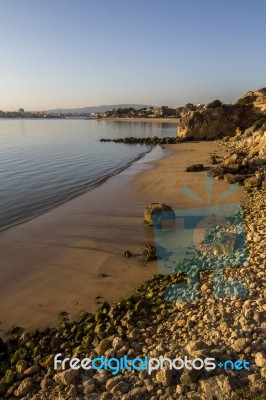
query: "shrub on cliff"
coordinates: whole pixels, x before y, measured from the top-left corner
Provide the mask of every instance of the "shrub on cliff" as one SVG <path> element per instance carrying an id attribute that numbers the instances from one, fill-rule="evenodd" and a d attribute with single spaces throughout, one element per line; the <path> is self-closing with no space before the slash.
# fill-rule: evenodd
<path id="1" fill-rule="evenodd" d="M 245 105 L 253 103 L 256 100 L 257 96 L 258 95 L 253 94 L 249 94 L 251 95 L 248 95 L 242 98 L 237 101 L 237 104 Z"/>
<path id="2" fill-rule="evenodd" d="M 219 100 L 217 99 L 211 102 L 207 105 L 207 108 L 212 108 L 210 109 L 221 107 L 223 106 L 223 103 Z"/>
<path id="3" fill-rule="evenodd" d="M 266 87 L 259 89 L 259 93 L 260 91 L 261 93 L 266 95 Z"/>
<path id="4" fill-rule="evenodd" d="M 266 124 L 266 116 L 263 116 L 263 117 L 257 120 L 254 125 L 254 129 L 257 130 L 258 130 L 263 127 L 264 124 Z"/>

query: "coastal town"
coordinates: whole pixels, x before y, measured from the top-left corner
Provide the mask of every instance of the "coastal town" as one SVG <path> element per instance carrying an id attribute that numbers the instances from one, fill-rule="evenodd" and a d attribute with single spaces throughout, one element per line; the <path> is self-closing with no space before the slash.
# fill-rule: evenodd
<path id="1" fill-rule="evenodd" d="M 22 108 L 18 109 L 18 111 L 7 111 L 5 112 L 0 110 L 0 118 L 32 118 L 36 119 L 43 118 L 75 118 L 92 119 L 125 118 L 178 118 L 180 114 L 185 108 L 190 110 L 203 109 L 207 107 L 205 104 L 199 104 L 195 105 L 191 103 L 187 103 L 184 107 L 172 108 L 167 106 L 155 107 L 145 107 L 141 108 L 127 107 L 121 107 L 115 108 L 109 111 L 101 112 L 71 112 L 37 111 L 27 111 Z M 217 104 L 222 105 L 223 103 L 217 100 Z"/>
<path id="2" fill-rule="evenodd" d="M 71 111 L 60 110 L 36 111 L 27 111 L 23 108 L 19 108 L 18 111 L 0 111 L 0 118 L 31 118 L 35 119 L 44 118 L 70 118 L 93 119 L 97 120 L 102 119 L 124 118 L 128 119 L 143 118 L 155 119 L 162 118 L 173 119 L 180 118 L 184 113 L 195 112 L 201 112 L 207 109 L 219 109 L 228 107 L 232 104 L 226 104 L 218 99 L 216 99 L 206 104 L 204 103 L 196 103 L 198 104 L 189 103 L 179 107 L 173 108 L 165 105 L 158 107 L 152 106 L 140 107 L 131 107 L 120 105 L 116 108 L 112 108 L 111 110 L 90 112 L 79 112 L 75 110 Z M 265 93 L 266 88 L 261 88 L 260 92 L 256 91 L 255 92 L 251 91 L 246 94 L 244 98 L 241 98 L 236 101 L 235 105 L 242 106 L 248 105 L 252 106 L 254 100 L 258 103 L 257 99 L 260 93 Z M 94 110 L 101 108 L 101 106 L 97 106 Z M 102 108 L 108 108 L 108 106 L 102 106 Z M 259 104 L 256 105 L 260 108 Z"/>

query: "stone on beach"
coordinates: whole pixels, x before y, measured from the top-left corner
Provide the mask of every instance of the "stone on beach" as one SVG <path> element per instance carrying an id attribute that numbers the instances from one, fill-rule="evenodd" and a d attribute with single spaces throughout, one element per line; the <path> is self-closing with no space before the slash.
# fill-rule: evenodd
<path id="1" fill-rule="evenodd" d="M 162 227 L 162 222 L 167 219 L 169 220 L 173 219 L 174 220 L 175 218 L 175 214 L 172 208 L 169 206 L 163 203 L 150 203 L 146 208 L 144 212 L 144 223 L 148 226 L 153 228 L 154 224 L 159 227 Z M 159 214 L 164 213 L 161 215 Z"/>

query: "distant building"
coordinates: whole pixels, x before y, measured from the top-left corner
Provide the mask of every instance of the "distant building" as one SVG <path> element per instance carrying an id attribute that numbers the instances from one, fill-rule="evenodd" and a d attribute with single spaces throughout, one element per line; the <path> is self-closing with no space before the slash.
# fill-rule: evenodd
<path id="1" fill-rule="evenodd" d="M 19 108 L 18 111 L 20 113 L 24 113 L 24 109 L 23 108 Z"/>

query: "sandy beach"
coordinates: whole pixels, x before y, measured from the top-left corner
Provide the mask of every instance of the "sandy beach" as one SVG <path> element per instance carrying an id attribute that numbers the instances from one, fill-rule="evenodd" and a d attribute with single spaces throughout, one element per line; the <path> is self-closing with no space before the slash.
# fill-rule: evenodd
<path id="1" fill-rule="evenodd" d="M 153 243 L 153 232 L 143 225 L 143 211 L 150 202 L 163 202 L 175 208 L 197 207 L 198 203 L 181 193 L 182 186 L 187 185 L 203 199 L 202 206 L 207 205 L 207 196 L 205 188 L 205 172 L 185 173 L 185 168 L 194 163 L 204 163 L 207 167 L 209 155 L 215 153 L 223 157 L 223 151 L 218 146 L 218 142 L 189 142 L 175 145 L 167 145 L 163 151 L 159 147 L 155 152 L 156 157 L 164 156 L 155 162 L 152 152 L 118 175 L 111 178 L 102 186 L 72 200 L 43 215 L 5 232 L 0 237 L 0 251 L 1 255 L 0 268 L 1 279 L 0 286 L 0 297 L 1 331 L 3 335 L 13 324 L 26 328 L 41 328 L 58 324 L 60 312 L 66 311 L 71 319 L 75 319 L 82 310 L 94 312 L 98 307 L 98 302 L 105 300 L 111 303 L 130 293 L 141 283 L 158 272 L 156 262 L 151 262 L 144 266 L 142 251 L 144 243 Z M 229 187 L 225 182 L 214 180 L 213 199 L 218 197 Z M 239 189 L 234 195 L 230 195 L 224 202 L 232 202 L 241 198 L 242 193 Z M 125 250 L 130 250 L 133 255 L 130 259 L 122 256 Z"/>

